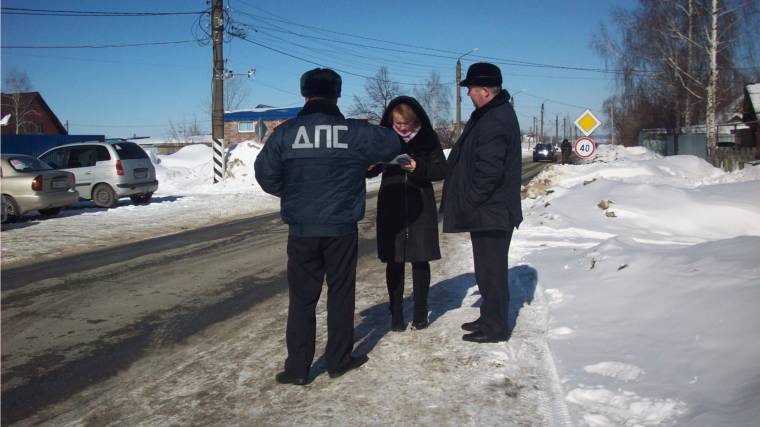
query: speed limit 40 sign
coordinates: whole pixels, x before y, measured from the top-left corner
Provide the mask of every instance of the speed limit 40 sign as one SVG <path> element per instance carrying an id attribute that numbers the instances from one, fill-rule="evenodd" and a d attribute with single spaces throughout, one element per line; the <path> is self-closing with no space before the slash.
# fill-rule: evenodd
<path id="1" fill-rule="evenodd" d="M 594 142 L 591 138 L 586 137 L 582 137 L 577 140 L 574 145 L 574 152 L 579 158 L 583 159 L 587 159 L 591 157 L 595 154 L 596 146 Z"/>

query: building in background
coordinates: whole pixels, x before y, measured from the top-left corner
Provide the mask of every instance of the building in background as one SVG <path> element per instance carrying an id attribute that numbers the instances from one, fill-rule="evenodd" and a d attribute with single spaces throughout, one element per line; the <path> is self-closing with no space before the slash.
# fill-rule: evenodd
<path id="1" fill-rule="evenodd" d="M 268 137 L 277 126 L 285 121 L 296 117 L 303 107 L 283 108 L 278 108 L 260 105 L 255 108 L 226 112 L 224 115 L 224 133 L 225 145 L 228 146 L 249 140 L 256 140 L 265 143 Z"/>
<path id="2" fill-rule="evenodd" d="M 38 92 L 28 92 L 24 93 L 3 93 L 0 97 L 2 101 L 2 106 L 0 110 L 0 118 L 10 114 L 9 120 L 6 126 L 2 126 L 2 135 L 9 135 L 13 134 L 24 135 L 67 135 L 68 131 L 62 124 Z"/>

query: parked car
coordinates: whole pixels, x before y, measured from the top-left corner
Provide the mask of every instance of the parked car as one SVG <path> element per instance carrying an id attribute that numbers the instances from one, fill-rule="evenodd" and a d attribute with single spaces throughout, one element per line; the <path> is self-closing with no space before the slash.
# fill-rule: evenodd
<path id="1" fill-rule="evenodd" d="M 1 208 L 0 206 L 1 219 L 0 223 L 6 223 L 7 221 L 7 216 L 6 201 L 4 195 L 0 194 Z M 2 168 L 0 165 L 0 179 L 3 177 Z"/>
<path id="2" fill-rule="evenodd" d="M 44 153 L 39 158 L 54 167 L 74 173 L 76 177 L 76 189 L 81 199 L 92 200 L 98 207 L 115 208 L 120 198 L 128 197 L 136 204 L 149 203 L 153 194 L 158 188 L 155 169 L 147 153 L 136 142 L 120 141 L 92 142 L 61 145 Z"/>
<path id="3" fill-rule="evenodd" d="M 537 162 L 540 160 L 548 160 L 553 162 L 557 162 L 557 150 L 549 143 L 537 143 L 534 148 L 533 153 L 533 162 Z"/>
<path id="4" fill-rule="evenodd" d="M 17 220 L 24 213 L 35 210 L 44 215 L 57 215 L 63 207 L 77 202 L 79 198 L 75 189 L 75 178 L 73 173 L 54 169 L 44 162 L 32 156 L 12 154 L 1 154 L 0 159 L 0 165 L 2 165 L 2 193 L 5 200 L 6 215 L 2 222 L 11 222 Z"/>

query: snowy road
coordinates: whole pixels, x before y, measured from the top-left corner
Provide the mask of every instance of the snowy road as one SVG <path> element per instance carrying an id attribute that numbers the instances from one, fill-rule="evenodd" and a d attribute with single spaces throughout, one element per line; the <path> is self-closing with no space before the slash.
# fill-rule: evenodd
<path id="1" fill-rule="evenodd" d="M 509 343 L 478 345 L 461 342 L 459 324 L 477 317 L 478 299 L 472 273 L 461 268 L 472 260 L 460 258 L 468 250 L 469 240 L 463 235 L 445 235 L 441 238 L 444 259 L 434 264 L 433 286 L 430 293 L 431 325 L 427 330 L 390 333 L 383 266 L 371 254 L 360 259 L 356 317 L 357 352 L 369 352 L 370 361 L 365 367 L 333 381 L 326 376 L 323 360 L 317 360 L 312 372 L 313 382 L 306 387 L 282 386 L 275 383 L 274 374 L 280 370 L 285 355 L 284 338 L 286 294 L 281 293 L 250 310 L 205 329 L 178 344 L 152 351 L 109 379 L 15 424 L 20 426 L 133 425 L 153 426 L 176 425 L 467 425 L 568 426 L 563 402 L 555 393 L 559 385 L 544 336 L 546 324 L 546 305 L 536 290 L 536 273 L 524 265 L 511 268 L 512 318 L 517 318 L 517 326 Z M 324 294 L 318 310 L 318 349 L 325 347 Z"/>
<path id="2" fill-rule="evenodd" d="M 351 425 L 375 424 L 565 426 L 569 423 L 553 361 L 544 338 L 547 320 L 546 307 L 535 271 L 525 265 L 511 268 L 512 322 L 518 322 L 510 343 L 479 345 L 461 342 L 459 324 L 477 318 L 478 297 L 472 273 L 469 240 L 466 235 L 441 235 L 444 259 L 433 264 L 433 286 L 430 293 L 431 327 L 424 331 L 389 332 L 383 264 L 378 262 L 373 251 L 360 259 L 357 292 L 357 352 L 369 352 L 370 362 L 359 371 L 332 381 L 324 374 L 324 362 L 318 359 L 312 371 L 313 382 L 305 388 L 277 386 L 273 378 L 285 358 L 284 333 L 286 294 L 282 292 L 261 302 L 239 301 L 244 308 L 236 309 L 175 345 L 177 323 L 146 331 L 120 329 L 116 332 L 136 337 L 136 346 L 145 345 L 147 349 L 119 361 L 117 374 L 68 397 L 13 425 Z M 160 306 L 157 291 L 181 300 L 184 311 L 234 299 L 234 289 L 198 289 L 211 280 L 186 264 L 171 264 L 171 258 L 182 258 L 180 249 L 173 249 L 146 264 L 164 266 L 159 274 L 112 276 L 110 284 L 97 293 L 92 286 L 104 272 L 75 273 L 63 279 L 37 283 L 27 289 L 3 292 L 4 315 L 3 370 L 12 369 L 19 360 L 33 360 L 35 335 L 29 317 L 24 320 L 27 329 L 15 336 L 14 344 L 20 349 L 12 360 L 7 358 L 12 330 L 5 323 L 16 311 L 44 313 L 66 305 L 55 298 L 73 301 L 76 294 L 112 303 L 112 312 L 140 316 Z M 50 342 L 63 347 L 77 339 L 108 345 L 115 337 L 106 333 L 120 322 L 106 311 L 109 305 L 90 302 L 79 306 L 72 304 L 47 316 Z M 239 260 L 221 264 L 221 282 L 232 283 L 249 272 Z M 319 307 L 317 357 L 324 346 L 324 295 Z M 369 240 L 375 236 L 370 204 L 368 216 L 361 231 Z M 99 233 L 89 240 L 96 245 L 111 246 L 108 236 Z M 253 242 L 246 242 L 214 257 L 229 257 Z M 180 229 L 191 226 L 180 218 L 169 226 Z M 180 284 L 193 289 L 185 294 L 171 291 Z M 56 221 L 41 221 L 33 226 L 52 227 Z M 49 359 L 53 367 L 65 362 L 58 356 Z M 43 287 L 60 291 L 41 297 Z M 76 239 L 75 247 L 86 250 L 86 243 Z M 84 221 L 81 214 L 63 221 Z M 24 256 L 18 256 L 16 265 L 25 265 Z M 185 200 L 190 203 L 202 197 L 197 195 Z M 407 301 L 411 301 L 411 288 L 407 286 Z M 270 279 L 282 272 L 270 271 Z M 4 375 L 4 391 L 10 385 Z M 160 315 L 171 317 L 168 308 Z M 67 279 L 70 286 L 58 286 Z"/>

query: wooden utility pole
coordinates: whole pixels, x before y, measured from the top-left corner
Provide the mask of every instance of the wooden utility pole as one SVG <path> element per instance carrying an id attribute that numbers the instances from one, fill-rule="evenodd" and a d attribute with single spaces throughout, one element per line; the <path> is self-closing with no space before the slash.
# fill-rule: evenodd
<path id="1" fill-rule="evenodd" d="M 555 115 L 555 143 L 559 144 L 558 133 L 558 115 Z"/>
<path id="2" fill-rule="evenodd" d="M 614 126 L 614 108 L 612 105 L 610 108 L 611 125 L 610 123 L 611 135 L 611 145 L 615 145 L 614 136 L 615 129 Z"/>
<path id="3" fill-rule="evenodd" d="M 224 27 L 223 10 L 223 0 L 212 0 L 212 20 L 211 18 L 213 52 L 212 108 L 212 153 L 214 180 L 214 184 L 222 181 L 224 177 L 224 122 L 223 117 L 224 113 L 223 96 L 223 81 L 222 77 L 224 65 L 223 56 Z"/>
<path id="4" fill-rule="evenodd" d="M 540 142 L 544 142 L 544 103 L 542 102 L 541 106 L 540 125 Z"/>
<path id="5" fill-rule="evenodd" d="M 461 73 L 461 63 L 458 58 L 456 65 L 456 116 L 455 135 L 455 139 L 459 140 L 458 139 L 460 135 L 461 117 L 461 93 L 460 89 Z"/>

